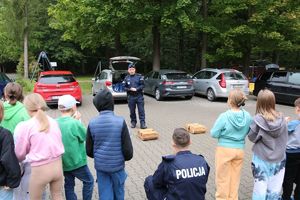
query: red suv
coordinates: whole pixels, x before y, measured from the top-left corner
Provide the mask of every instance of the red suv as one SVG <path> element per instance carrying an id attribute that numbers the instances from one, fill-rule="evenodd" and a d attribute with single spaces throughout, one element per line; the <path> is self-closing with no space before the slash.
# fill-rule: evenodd
<path id="1" fill-rule="evenodd" d="M 82 101 L 82 94 L 81 89 L 79 84 L 75 79 L 71 71 L 44 71 L 40 73 L 40 74 L 37 81 L 34 86 L 34 91 L 35 93 L 39 93 L 45 100 L 48 105 L 53 104 L 57 104 L 58 102 L 58 98 L 63 95 L 67 94 L 72 95 L 75 99 L 81 103 Z"/>

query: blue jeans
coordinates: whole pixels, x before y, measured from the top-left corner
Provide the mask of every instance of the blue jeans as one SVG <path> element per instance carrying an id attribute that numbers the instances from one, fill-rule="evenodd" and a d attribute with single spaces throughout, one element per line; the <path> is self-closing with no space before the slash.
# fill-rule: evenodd
<path id="1" fill-rule="evenodd" d="M 68 200 L 77 200 L 77 197 L 74 191 L 75 183 L 75 178 L 77 178 L 83 182 L 83 188 L 82 190 L 83 200 L 91 200 L 93 191 L 94 181 L 93 177 L 87 165 L 81 167 L 71 171 L 64 171 L 65 182 L 64 185 L 65 192 L 66 198 Z"/>
<path id="2" fill-rule="evenodd" d="M 98 187 L 99 199 L 104 200 L 124 200 L 124 194 L 125 196 L 124 187 L 125 181 L 127 177 L 127 175 L 124 169 L 114 173 L 108 173 L 102 172 L 97 170 L 97 177 Z"/>

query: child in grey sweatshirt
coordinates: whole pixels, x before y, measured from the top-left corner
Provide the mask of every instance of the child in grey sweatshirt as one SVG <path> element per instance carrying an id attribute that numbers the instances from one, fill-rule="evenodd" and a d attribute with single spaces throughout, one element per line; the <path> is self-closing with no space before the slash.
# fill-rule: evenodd
<path id="1" fill-rule="evenodd" d="M 275 110 L 275 95 L 269 90 L 261 90 L 257 97 L 256 114 L 250 127 L 250 130 L 248 136 L 249 140 L 254 143 L 253 148 L 252 171 L 254 178 L 253 200 L 276 199 L 280 199 L 281 188 L 284 176 L 285 168 L 285 151 L 288 135 L 286 122 L 283 116 Z"/>

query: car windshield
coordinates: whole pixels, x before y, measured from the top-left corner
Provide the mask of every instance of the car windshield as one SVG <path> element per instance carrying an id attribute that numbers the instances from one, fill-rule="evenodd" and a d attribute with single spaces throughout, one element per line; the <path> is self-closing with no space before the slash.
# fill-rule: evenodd
<path id="1" fill-rule="evenodd" d="M 171 80 L 178 79 L 187 79 L 190 77 L 186 74 L 188 73 L 169 73 L 165 74 L 165 75 L 167 79 L 173 79 Z"/>
<path id="2" fill-rule="evenodd" d="M 225 72 L 224 75 L 225 75 L 225 79 L 228 80 L 246 80 L 246 78 L 242 73 L 230 72 Z"/>
<path id="3" fill-rule="evenodd" d="M 66 83 L 75 82 L 75 80 L 73 76 L 74 75 L 67 74 L 65 75 L 46 75 L 41 77 L 39 81 L 40 83 L 47 84 L 51 84 Z"/>

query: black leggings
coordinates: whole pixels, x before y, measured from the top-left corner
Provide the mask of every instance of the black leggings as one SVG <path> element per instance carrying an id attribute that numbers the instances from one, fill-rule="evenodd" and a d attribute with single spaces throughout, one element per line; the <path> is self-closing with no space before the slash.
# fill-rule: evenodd
<path id="1" fill-rule="evenodd" d="M 285 174 L 283 184 L 283 190 L 282 199 L 285 200 L 290 200 L 290 199 L 292 195 L 294 183 L 296 184 L 296 186 L 294 192 L 294 199 L 296 200 L 300 199 L 300 153 L 287 153 L 286 165 L 285 170 Z"/>

